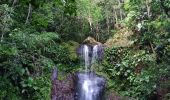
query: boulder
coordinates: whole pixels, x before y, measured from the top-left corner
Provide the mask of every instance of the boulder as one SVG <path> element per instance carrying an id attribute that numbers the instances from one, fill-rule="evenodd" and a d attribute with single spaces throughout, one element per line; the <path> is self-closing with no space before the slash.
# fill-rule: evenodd
<path id="1" fill-rule="evenodd" d="M 93 38 L 89 36 L 89 37 L 86 38 L 83 42 L 83 44 L 86 44 L 92 46 L 96 45 L 100 45 L 103 44 L 97 41 Z"/>

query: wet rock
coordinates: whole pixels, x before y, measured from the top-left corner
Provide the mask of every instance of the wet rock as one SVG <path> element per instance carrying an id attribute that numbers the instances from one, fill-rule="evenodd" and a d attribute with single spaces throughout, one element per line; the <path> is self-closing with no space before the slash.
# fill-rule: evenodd
<path id="1" fill-rule="evenodd" d="M 52 80 L 51 78 L 52 81 L 57 80 L 58 73 L 57 72 L 57 68 L 54 68 L 52 74 Z"/>
<path id="2" fill-rule="evenodd" d="M 51 100 L 74 100 L 74 89 L 75 91 L 74 86 L 74 82 L 75 76 L 74 74 L 70 74 L 68 75 L 67 75 L 65 79 L 61 80 L 59 80 L 56 78 L 52 78 L 52 89 L 51 96 Z M 57 72 L 53 71 L 52 77 L 55 77 L 55 73 Z"/>
<path id="3" fill-rule="evenodd" d="M 101 44 L 95 45 L 91 46 L 93 45 L 83 44 L 78 47 L 80 48 L 77 48 L 77 55 L 81 58 L 83 58 L 83 56 L 82 56 L 84 52 L 83 49 L 84 51 L 84 45 L 87 45 L 89 50 L 89 52 L 90 62 L 91 62 L 93 54 L 93 51 L 95 50 L 93 50 L 95 46 L 97 46 L 97 51 L 96 51 L 98 59 L 97 57 L 97 59 L 101 61 L 103 59 L 104 55 L 104 46 Z"/>

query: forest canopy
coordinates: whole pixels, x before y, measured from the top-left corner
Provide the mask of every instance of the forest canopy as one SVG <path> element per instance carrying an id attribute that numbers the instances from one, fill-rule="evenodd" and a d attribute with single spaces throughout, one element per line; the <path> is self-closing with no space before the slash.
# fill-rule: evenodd
<path id="1" fill-rule="evenodd" d="M 97 41 L 103 44 L 105 49 L 103 59 L 95 70 L 97 74 L 102 76 L 107 80 L 106 87 L 106 98 L 115 93 L 122 97 L 134 98 L 136 100 L 157 100 L 153 98 L 160 100 L 166 100 L 170 99 L 170 21 L 170 0 L 0 0 L 0 82 L 0 100 L 51 100 L 51 90 L 52 86 L 51 81 L 52 70 L 57 67 L 59 75 L 59 80 L 65 80 L 66 75 L 75 73 L 82 70 L 82 64 L 76 52 L 77 49 L 87 37 L 92 37 Z"/>

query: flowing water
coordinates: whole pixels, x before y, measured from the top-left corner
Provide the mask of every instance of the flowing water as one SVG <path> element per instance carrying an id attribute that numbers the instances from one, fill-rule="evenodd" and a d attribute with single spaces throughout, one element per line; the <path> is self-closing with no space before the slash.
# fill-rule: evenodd
<path id="1" fill-rule="evenodd" d="M 95 45 L 92 50 L 93 51 L 90 51 L 90 48 L 86 45 L 84 45 L 82 49 L 83 51 L 82 53 L 84 58 L 85 66 L 84 64 L 85 68 L 85 72 L 83 73 L 78 73 L 77 76 L 78 76 L 77 85 L 76 100 L 103 100 L 103 94 L 105 82 L 104 78 L 98 76 L 91 70 L 91 66 L 90 65 L 92 65 L 97 62 L 95 61 L 97 60 L 99 55 L 98 54 L 98 47 L 100 46 L 96 45 Z M 91 52 L 92 52 L 92 57 L 89 57 L 90 53 Z M 90 71 L 88 70 L 89 68 L 90 70 Z M 90 63 L 91 60 L 91 64 Z"/>
<path id="2" fill-rule="evenodd" d="M 90 63 L 89 56 L 89 47 L 86 45 L 84 45 L 83 50 L 83 54 L 85 65 L 85 70 L 87 73 L 88 69 L 88 68 L 90 64 L 89 61 Z"/>
<path id="3" fill-rule="evenodd" d="M 93 47 L 93 51 L 92 56 L 93 54 L 92 59 L 92 66 L 95 62 L 96 64 L 96 60 L 98 59 L 98 47 L 100 46 L 96 45 Z"/>

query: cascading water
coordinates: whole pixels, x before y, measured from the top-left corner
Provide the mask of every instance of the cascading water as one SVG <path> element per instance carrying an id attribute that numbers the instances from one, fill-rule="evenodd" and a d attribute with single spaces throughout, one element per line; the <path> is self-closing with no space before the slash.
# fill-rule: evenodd
<path id="1" fill-rule="evenodd" d="M 99 57 L 98 54 L 99 49 L 99 45 L 95 45 L 93 48 L 92 55 L 91 66 L 91 70 L 92 72 L 94 68 L 97 67 L 98 61 L 99 60 L 98 57 Z"/>
<path id="2" fill-rule="evenodd" d="M 89 49 L 87 45 L 84 45 L 83 50 L 83 56 L 85 64 L 85 70 L 87 73 L 88 69 L 88 68 L 90 64 L 89 61 L 90 63 L 89 56 Z"/>
<path id="3" fill-rule="evenodd" d="M 96 61 L 98 57 L 98 45 L 96 45 L 93 47 L 93 51 L 92 55 L 93 53 L 92 59 L 92 63 L 93 65 Z"/>
<path id="4" fill-rule="evenodd" d="M 77 74 L 78 78 L 77 84 L 77 88 L 75 100 L 104 100 L 102 99 L 103 97 L 103 93 L 105 82 L 105 80 L 101 77 L 97 76 L 94 72 L 91 71 L 93 70 L 88 71 L 88 69 L 91 69 L 90 62 L 91 60 L 92 65 L 95 63 L 98 58 L 98 56 L 99 46 L 97 45 L 94 46 L 91 52 L 90 48 L 86 45 L 84 45 L 82 49 L 83 58 L 85 63 L 85 72 L 83 73 L 79 73 Z M 92 57 L 89 56 L 89 53 L 92 52 Z"/>

